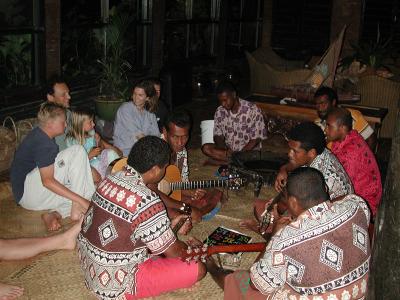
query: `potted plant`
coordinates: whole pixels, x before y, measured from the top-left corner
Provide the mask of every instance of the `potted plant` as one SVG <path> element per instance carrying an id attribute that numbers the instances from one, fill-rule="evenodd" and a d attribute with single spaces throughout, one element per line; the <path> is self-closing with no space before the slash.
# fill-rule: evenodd
<path id="1" fill-rule="evenodd" d="M 378 24 L 376 40 L 363 41 L 358 44 L 351 44 L 354 52 L 353 54 L 342 59 L 341 66 L 345 69 L 349 68 L 355 61 L 358 64 L 360 69 L 358 71 L 359 74 L 366 75 L 375 74 L 377 69 L 385 67 L 385 64 L 390 56 L 392 50 L 391 45 L 391 39 L 390 37 L 385 40 L 381 38 L 380 30 Z"/>
<path id="2" fill-rule="evenodd" d="M 130 22 L 130 18 L 128 14 L 124 13 L 116 13 L 114 9 L 110 11 L 110 23 L 100 32 L 96 32 L 96 36 L 103 46 L 104 53 L 104 57 L 98 61 L 100 67 L 100 71 L 98 79 L 99 85 L 99 96 L 95 99 L 96 113 L 102 119 L 109 121 L 114 120 L 115 114 L 119 107 L 129 96 L 129 86 L 127 72 L 132 68 L 130 63 L 124 57 L 129 49 L 124 41 L 124 37 L 128 29 Z"/>

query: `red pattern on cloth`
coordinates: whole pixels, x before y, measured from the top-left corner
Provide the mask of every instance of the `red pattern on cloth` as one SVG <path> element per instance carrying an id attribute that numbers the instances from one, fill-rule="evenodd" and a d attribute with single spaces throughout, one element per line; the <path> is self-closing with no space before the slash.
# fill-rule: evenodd
<path id="1" fill-rule="evenodd" d="M 381 200 L 382 190 L 381 178 L 378 166 L 374 155 L 365 141 L 357 131 L 351 130 L 349 134 L 347 134 L 344 140 L 333 142 L 332 147 L 332 151 L 340 161 L 350 178 L 352 182 L 356 194 L 360 196 L 367 201 L 372 212 L 372 215 L 375 216 L 378 207 Z"/>
<path id="2" fill-rule="evenodd" d="M 139 266 L 153 255 L 158 255 L 166 251 L 176 238 L 170 226 L 170 221 L 167 215 L 164 205 L 157 195 L 146 186 L 140 174 L 128 166 L 123 171 L 110 175 L 100 183 L 93 197 L 83 222 L 81 231 L 78 237 L 78 252 L 87 287 L 94 292 L 99 299 L 115 299 L 124 297 L 124 293 L 137 294 L 136 277 Z"/>

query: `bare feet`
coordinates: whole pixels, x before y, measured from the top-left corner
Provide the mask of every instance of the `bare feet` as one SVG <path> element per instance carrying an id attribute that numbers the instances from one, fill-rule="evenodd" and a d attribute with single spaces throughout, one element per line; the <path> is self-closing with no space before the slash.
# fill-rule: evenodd
<path id="1" fill-rule="evenodd" d="M 239 223 L 239 226 L 242 228 L 253 231 L 259 234 L 259 225 L 257 221 L 253 219 L 252 220 L 246 219 L 245 220 L 241 220 Z"/>
<path id="2" fill-rule="evenodd" d="M 71 220 L 75 221 L 79 221 L 80 220 L 82 216 L 84 216 L 90 204 L 90 201 L 86 200 L 88 199 L 81 198 L 82 202 L 79 203 L 75 202 L 72 203 L 71 215 L 70 216 Z M 83 204 L 80 204 L 81 203 Z"/>
<path id="3" fill-rule="evenodd" d="M 54 211 L 53 212 L 42 214 L 41 218 L 45 224 L 48 231 L 56 231 L 60 229 L 61 227 L 61 221 L 62 217 L 61 216 L 58 212 Z"/>
<path id="4" fill-rule="evenodd" d="M 81 226 L 83 221 L 83 217 L 81 217 L 81 219 L 77 222 L 70 228 L 62 234 L 62 239 L 64 243 L 62 249 L 69 250 L 74 250 L 76 245 L 76 240 L 79 233 L 81 229 Z"/>
<path id="5" fill-rule="evenodd" d="M 0 300 L 8 300 L 15 299 L 23 295 L 23 293 L 24 289 L 20 287 L 6 284 L 2 283 L 0 283 Z"/>

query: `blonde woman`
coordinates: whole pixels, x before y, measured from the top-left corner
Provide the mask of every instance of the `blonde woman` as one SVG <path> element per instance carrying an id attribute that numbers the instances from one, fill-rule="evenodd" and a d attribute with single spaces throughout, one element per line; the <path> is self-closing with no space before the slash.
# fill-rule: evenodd
<path id="1" fill-rule="evenodd" d="M 93 179 L 96 184 L 105 177 L 106 170 L 109 164 L 116 159 L 122 156 L 122 152 L 118 148 L 113 146 L 102 139 L 94 130 L 95 125 L 93 112 L 88 109 L 79 109 L 72 112 L 71 121 L 71 126 L 66 136 L 66 143 L 68 147 L 75 145 L 82 145 L 87 152 L 92 171 Z"/>
<path id="2" fill-rule="evenodd" d="M 122 150 L 124 156 L 128 156 L 131 148 L 140 138 L 150 135 L 160 137 L 160 132 L 157 124 L 157 120 L 155 114 L 151 112 L 156 109 L 158 99 L 156 93 L 153 83 L 148 80 L 144 80 L 135 85 L 132 95 L 132 101 L 122 104 L 118 110 L 116 115 L 113 139 L 115 146 Z"/>

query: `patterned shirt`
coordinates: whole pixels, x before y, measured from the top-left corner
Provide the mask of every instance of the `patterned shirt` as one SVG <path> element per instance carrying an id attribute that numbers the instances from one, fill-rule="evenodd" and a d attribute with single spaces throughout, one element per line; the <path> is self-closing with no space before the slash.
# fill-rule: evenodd
<path id="1" fill-rule="evenodd" d="M 146 187 L 140 175 L 131 167 L 127 166 L 123 171 L 110 175 L 100 183 L 93 197 L 83 222 L 81 231 L 78 237 L 78 249 L 81 266 L 84 273 L 86 285 L 91 290 L 101 299 L 116 299 L 126 293 L 135 294 L 135 278 L 138 266 L 145 261 L 152 255 L 158 255 L 164 252 L 177 239 L 170 227 L 170 221 L 167 215 L 164 205 L 157 195 Z"/>
<path id="2" fill-rule="evenodd" d="M 261 110 L 255 104 L 245 100 L 239 99 L 240 106 L 238 112 L 234 114 L 221 106 L 218 107 L 214 116 L 214 129 L 213 136 L 223 136 L 225 139 L 225 143 L 230 150 L 235 151 L 240 151 L 248 144 L 250 140 L 259 139 L 266 139 L 266 129 L 263 116 Z M 261 148 L 261 142 L 258 147 Z"/>
<path id="3" fill-rule="evenodd" d="M 189 181 L 189 171 L 188 160 L 188 156 L 186 148 L 185 148 L 181 151 L 176 153 L 176 164 L 179 169 L 181 172 L 181 180 L 185 182 Z"/>
<path id="4" fill-rule="evenodd" d="M 324 151 L 316 157 L 310 165 L 312 167 L 320 171 L 323 175 L 326 183 L 328 187 L 330 197 L 332 200 L 336 198 L 350 194 L 354 192 L 352 184 L 350 178 L 337 158 L 328 149 L 324 149 Z"/>
<path id="5" fill-rule="evenodd" d="M 272 238 L 262 259 L 253 265 L 250 270 L 251 280 L 260 292 L 265 295 L 269 295 L 268 299 L 313 299 L 317 300 L 361 299 L 366 293 L 370 256 L 370 245 L 368 233 L 369 217 L 369 210 L 364 200 L 353 194 L 347 196 L 342 200 L 333 203 L 329 201 L 324 202 L 309 209 L 302 214 L 294 221 L 277 232 Z"/>
<path id="6" fill-rule="evenodd" d="M 354 187 L 355 193 L 367 201 L 371 209 L 373 215 L 375 215 L 382 196 L 382 189 L 380 173 L 375 157 L 368 145 L 357 131 L 353 130 L 346 135 L 345 140 L 333 142 L 332 147 L 332 151 L 341 163 L 352 181 Z"/>

